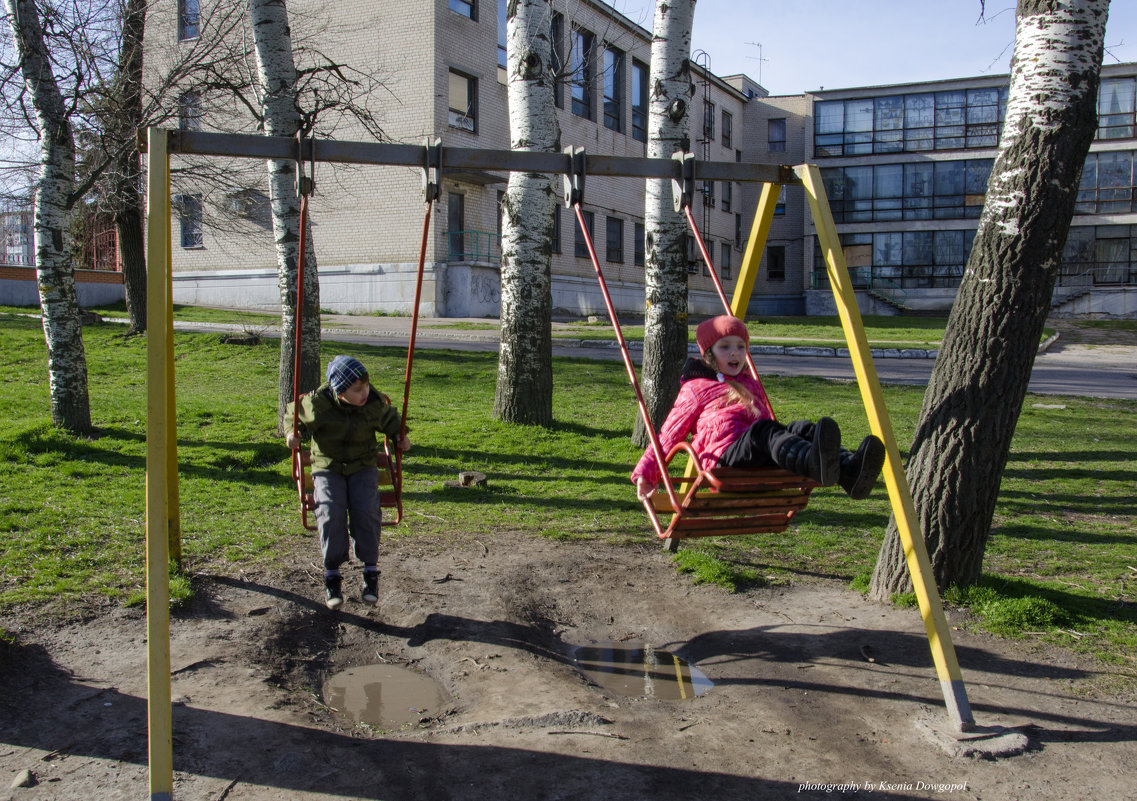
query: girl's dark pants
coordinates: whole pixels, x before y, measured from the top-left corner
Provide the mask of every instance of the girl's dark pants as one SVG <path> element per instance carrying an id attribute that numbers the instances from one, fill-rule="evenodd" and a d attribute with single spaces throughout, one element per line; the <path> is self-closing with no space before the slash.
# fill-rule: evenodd
<path id="1" fill-rule="evenodd" d="M 775 420 L 760 420 L 753 424 L 722 453 L 717 464 L 726 467 L 756 467 L 777 466 L 774 457 L 780 445 L 792 438 L 800 437 L 808 440 L 812 439 L 814 424 L 808 420 L 795 421 L 787 426 Z"/>

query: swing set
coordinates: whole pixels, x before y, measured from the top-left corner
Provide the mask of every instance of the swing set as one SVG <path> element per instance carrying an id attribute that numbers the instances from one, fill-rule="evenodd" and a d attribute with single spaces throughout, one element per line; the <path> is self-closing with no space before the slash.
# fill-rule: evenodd
<path id="1" fill-rule="evenodd" d="M 689 153 L 663 159 L 590 155 L 571 147 L 562 154 L 441 147 L 436 139 L 421 146 L 320 140 L 319 161 L 422 168 L 426 206 L 404 390 L 403 419 L 405 426 L 421 289 L 431 213 L 440 178 L 448 170 L 518 171 L 564 175 L 566 204 L 574 210 L 587 247 L 664 480 L 662 491 L 644 504 L 657 536 L 673 549 L 681 538 L 726 534 L 782 531 L 805 505 L 816 483 L 778 469 L 701 469 L 689 446 L 682 444 L 665 454 L 648 417 L 639 384 L 581 209 L 585 176 L 672 179 L 677 210 L 683 211 L 709 269 L 711 261 L 689 208 L 696 181 L 730 180 L 761 183 L 761 193 L 732 298 L 728 301 L 714 270 L 710 269 L 726 313 L 744 319 L 782 185 L 801 187 L 805 193 L 871 429 L 885 444 L 884 478 L 951 724 L 960 732 L 974 729 L 974 721 L 929 559 L 820 174 L 816 165 L 783 166 L 732 162 L 695 161 Z M 147 618 L 149 758 L 151 798 L 167 801 L 172 797 L 172 750 L 168 560 L 180 555 L 172 309 L 170 154 L 316 162 L 315 140 L 147 128 L 145 134 L 147 161 L 147 292 L 151 318 L 147 340 L 147 441 L 146 478 Z M 383 454 L 392 470 L 385 503 L 402 516 L 400 454 L 386 447 Z M 305 526 L 311 506 L 306 498 L 307 477 L 302 455 L 295 455 L 293 466 Z M 685 476 L 672 478 L 666 470 L 680 452 L 688 456 Z M 309 190 L 301 193 L 303 229 L 299 241 L 306 238 Z M 303 277 L 298 275 L 297 337 L 301 327 Z M 748 355 L 748 369 L 758 375 Z"/>

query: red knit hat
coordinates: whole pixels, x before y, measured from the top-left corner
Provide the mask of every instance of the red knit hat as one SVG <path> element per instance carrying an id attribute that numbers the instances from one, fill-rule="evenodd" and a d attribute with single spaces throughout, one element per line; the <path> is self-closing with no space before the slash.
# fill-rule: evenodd
<path id="1" fill-rule="evenodd" d="M 744 323 L 738 318 L 728 315 L 721 315 L 702 322 L 696 329 L 696 340 L 700 353 L 706 353 L 716 342 L 724 337 L 733 335 L 738 337 L 748 344 L 749 340 L 749 333 Z"/>

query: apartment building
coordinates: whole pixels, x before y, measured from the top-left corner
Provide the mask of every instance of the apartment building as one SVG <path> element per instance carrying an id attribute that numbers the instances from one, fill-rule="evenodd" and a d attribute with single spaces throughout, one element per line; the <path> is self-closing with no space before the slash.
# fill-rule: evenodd
<path id="1" fill-rule="evenodd" d="M 831 90 L 773 97 L 746 75 L 716 76 L 705 53 L 692 62 L 691 143 L 697 158 L 785 164 L 818 163 L 863 312 L 948 311 L 968 258 L 1001 132 L 1009 78 L 1005 75 Z M 295 0 L 289 5 L 294 39 L 316 41 L 330 57 L 383 80 L 374 104 L 387 138 L 416 145 L 435 135 L 447 146 L 507 149 L 510 141 L 505 80 L 505 0 L 344 0 L 329 7 L 311 0 Z M 312 217 L 324 308 L 339 311 L 410 311 L 421 228 L 421 175 L 414 169 L 319 165 Z M 1104 66 L 1099 104 L 1099 127 L 1085 170 L 1055 298 L 1058 313 L 1137 314 L 1137 217 L 1134 164 L 1136 63 Z M 599 155 L 645 156 L 650 32 L 599 0 L 559 2 L 549 24 L 565 77 L 555 92 L 562 142 Z M 175 176 L 174 291 L 177 302 L 273 308 L 279 303 L 274 249 L 265 189 L 244 189 L 226 194 L 194 188 L 194 165 Z M 509 175 L 471 170 L 445 174 L 426 260 L 422 314 L 439 316 L 496 316 L 500 310 L 499 203 Z M 835 311 L 803 192 L 787 187 L 780 198 L 751 301 L 750 314 L 829 314 Z M 643 182 L 637 179 L 589 179 L 583 205 L 618 311 L 636 313 L 643 309 Z M 693 209 L 728 294 L 733 288 L 757 200 L 758 186 L 719 181 L 705 183 Z M 559 208 L 553 245 L 553 306 L 563 314 L 603 313 L 602 300 L 572 213 Z M 213 34 L 198 0 L 160 0 L 149 22 L 147 47 L 151 65 Z M 689 252 L 690 305 L 693 314 L 713 313 L 719 307 L 709 274 L 692 242 Z M 184 94 L 178 125 L 210 129 L 211 119 L 193 93 Z M 347 126 L 316 134 L 349 140 L 366 136 Z M 241 127 L 232 112 L 225 128 Z M 262 163 L 240 166 L 263 173 Z"/>
<path id="2" fill-rule="evenodd" d="M 997 151 L 1007 102 L 1008 75 L 811 92 L 809 116 L 799 120 L 807 134 L 804 150 L 794 154 L 819 164 L 846 258 L 865 310 L 888 314 L 900 309 L 949 310 L 962 277 L 984 202 L 987 183 Z M 1098 129 L 1087 159 L 1054 297 L 1055 313 L 1137 315 L 1137 197 L 1134 193 L 1136 63 L 1103 66 L 1098 106 Z M 831 313 L 832 301 L 819 248 L 808 224 L 804 233 L 813 241 L 804 249 L 807 313 Z M 783 103 L 784 98 L 768 98 L 764 104 Z"/>
<path id="3" fill-rule="evenodd" d="M 378 119 L 390 140 L 417 145 L 437 135 L 445 146 L 508 150 L 510 144 L 505 75 L 505 0 L 344 0 L 330 7 L 306 0 L 289 3 L 294 40 L 306 38 L 305 25 L 319 25 L 320 44 L 329 57 L 383 77 Z M 411 307 L 423 212 L 420 174 L 411 169 L 318 165 L 311 217 L 321 280 L 321 305 L 329 310 L 405 312 Z M 591 154 L 645 157 L 651 33 L 602 2 L 577 0 L 558 5 L 549 22 L 564 76 L 555 95 L 562 145 L 582 147 Z M 174 293 L 176 301 L 274 308 L 280 301 L 265 189 L 213 194 L 194 186 L 192 168 L 175 176 Z M 444 173 L 428 254 L 421 313 L 440 316 L 496 316 L 500 310 L 499 205 L 509 175 L 471 170 Z M 588 180 L 583 209 L 618 309 L 635 313 L 643 310 L 644 182 L 632 178 L 593 179 Z M 740 75 L 729 81 L 694 63 L 690 142 L 698 158 L 731 161 L 752 158 L 744 147 L 747 113 L 763 90 Z M 728 293 L 733 285 L 754 206 L 739 182 L 706 182 L 694 210 Z M 563 207 L 557 210 L 552 265 L 553 308 L 572 314 L 604 312 L 603 301 L 573 214 Z M 211 34 L 209 20 L 195 0 L 165 0 L 150 18 L 147 48 L 159 61 Z M 689 271 L 692 309 L 713 312 L 718 303 L 709 274 L 692 242 Z M 201 113 L 201 98 L 187 92 L 179 125 L 210 130 L 210 113 Z M 334 131 L 335 139 L 360 139 L 360 132 L 348 126 Z"/>

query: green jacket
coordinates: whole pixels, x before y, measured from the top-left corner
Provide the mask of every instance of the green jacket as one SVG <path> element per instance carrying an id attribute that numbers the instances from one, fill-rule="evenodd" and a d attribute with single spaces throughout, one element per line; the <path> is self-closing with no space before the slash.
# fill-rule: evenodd
<path id="1" fill-rule="evenodd" d="M 347 475 L 375 465 L 378 451 L 376 432 L 380 432 L 392 440 L 397 439 L 401 429 L 401 416 L 386 399 L 372 387 L 364 406 L 357 407 L 341 402 L 327 382 L 316 390 L 301 397 L 299 419 L 301 426 L 311 437 L 312 470 L 327 470 Z M 287 422 L 291 424 L 294 406 L 290 402 L 286 415 Z"/>

